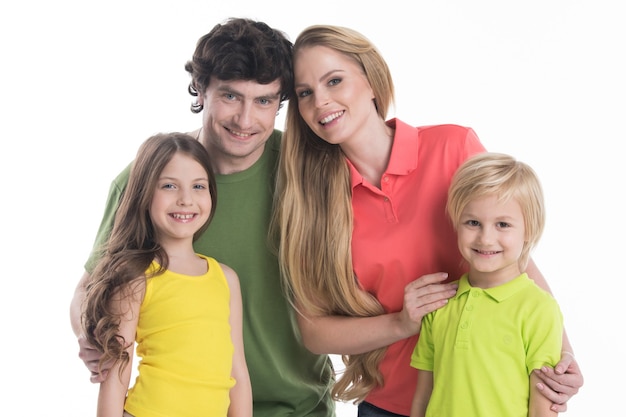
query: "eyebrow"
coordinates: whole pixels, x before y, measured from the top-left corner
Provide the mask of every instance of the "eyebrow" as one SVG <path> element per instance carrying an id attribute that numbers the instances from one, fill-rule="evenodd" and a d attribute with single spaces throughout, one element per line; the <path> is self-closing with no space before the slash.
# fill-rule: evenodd
<path id="1" fill-rule="evenodd" d="M 160 179 L 158 180 L 180 180 L 179 178 L 175 177 L 162 176 L 158 178 Z M 192 179 L 192 181 L 208 181 L 208 177 L 197 177 L 199 178 Z"/>
<path id="2" fill-rule="evenodd" d="M 228 86 L 221 86 L 217 88 L 217 91 L 224 93 L 227 93 L 235 95 L 239 97 L 245 97 L 245 94 L 242 93 Z M 280 96 L 280 90 L 279 88 L 276 92 L 268 95 L 263 95 L 255 97 L 253 97 L 254 100 L 263 99 L 278 99 Z"/>
<path id="3" fill-rule="evenodd" d="M 336 72 L 343 73 L 347 72 L 346 71 L 342 69 L 332 69 L 323 74 L 318 80 L 319 81 L 321 81 Z M 304 87 L 308 86 L 308 84 L 302 83 L 298 83 L 293 87 Z"/>

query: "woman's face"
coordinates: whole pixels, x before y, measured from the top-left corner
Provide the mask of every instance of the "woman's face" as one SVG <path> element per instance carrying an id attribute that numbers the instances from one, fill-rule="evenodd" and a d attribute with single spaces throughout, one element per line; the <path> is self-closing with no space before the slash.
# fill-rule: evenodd
<path id="1" fill-rule="evenodd" d="M 358 137 L 360 129 L 367 129 L 367 122 L 379 119 L 374 103 L 374 93 L 360 65 L 348 56 L 325 46 L 313 46 L 300 49 L 294 57 L 295 90 L 300 114 L 310 128 L 321 138 L 332 144 L 342 144 L 354 137 Z"/>

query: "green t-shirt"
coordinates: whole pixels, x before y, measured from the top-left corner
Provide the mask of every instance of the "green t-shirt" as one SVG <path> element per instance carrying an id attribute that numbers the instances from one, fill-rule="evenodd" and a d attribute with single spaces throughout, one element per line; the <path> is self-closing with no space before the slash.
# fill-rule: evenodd
<path id="1" fill-rule="evenodd" d="M 243 301 L 243 331 L 245 352 L 252 385 L 255 417 L 309 416 L 318 417 L 334 416 L 335 407 L 330 394 L 333 377 L 332 363 L 328 355 L 314 355 L 302 345 L 293 310 L 284 296 L 280 280 L 278 262 L 267 243 L 267 235 L 272 206 L 275 174 L 280 147 L 281 131 L 275 130 L 268 140 L 262 157 L 248 170 L 228 175 L 217 175 L 217 206 L 215 215 L 208 229 L 193 245 L 196 252 L 212 257 L 234 269 L 239 276 Z M 130 165 L 112 182 L 105 211 L 98 233 L 92 254 L 84 267 L 90 272 L 97 259 L 97 248 L 109 235 L 120 197 L 128 181 Z"/>

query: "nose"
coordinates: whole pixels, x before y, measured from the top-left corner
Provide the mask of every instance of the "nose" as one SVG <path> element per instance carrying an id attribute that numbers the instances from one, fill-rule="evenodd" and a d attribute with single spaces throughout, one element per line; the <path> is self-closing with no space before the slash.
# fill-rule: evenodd
<path id="1" fill-rule="evenodd" d="M 327 93 L 324 89 L 318 89 L 315 94 L 315 103 L 316 107 L 320 108 L 323 107 L 329 103 L 329 97 Z"/>
<path id="2" fill-rule="evenodd" d="M 236 122 L 240 127 L 244 129 L 249 127 L 252 125 L 253 115 L 253 104 L 246 101 L 243 101 L 235 117 Z"/>
<path id="3" fill-rule="evenodd" d="M 192 204 L 192 199 L 190 190 L 182 189 L 179 192 L 178 197 L 177 204 L 181 206 L 187 206 Z"/>
<path id="4" fill-rule="evenodd" d="M 480 229 L 480 233 L 478 235 L 478 239 L 481 244 L 488 244 L 493 243 L 495 236 L 495 232 L 494 228 L 485 226 L 484 226 Z"/>

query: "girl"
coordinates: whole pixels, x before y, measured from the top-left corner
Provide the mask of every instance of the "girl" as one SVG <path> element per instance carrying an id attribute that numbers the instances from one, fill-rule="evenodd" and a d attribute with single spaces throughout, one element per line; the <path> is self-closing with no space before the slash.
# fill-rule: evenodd
<path id="1" fill-rule="evenodd" d="M 196 140 L 184 133 L 154 135 L 143 143 L 132 166 L 129 181 L 116 214 L 113 229 L 87 287 L 82 322 L 88 341 L 104 353 L 99 363 L 114 361 L 110 377 L 100 384 L 97 417 L 170 415 L 196 417 L 207 416 L 251 417 L 252 413 L 252 396 L 242 343 L 242 304 L 238 277 L 233 270 L 212 258 L 194 253 L 193 240 L 208 227 L 216 207 L 216 185 L 207 150 Z M 128 391 L 135 341 L 140 359 L 136 383 Z"/>

